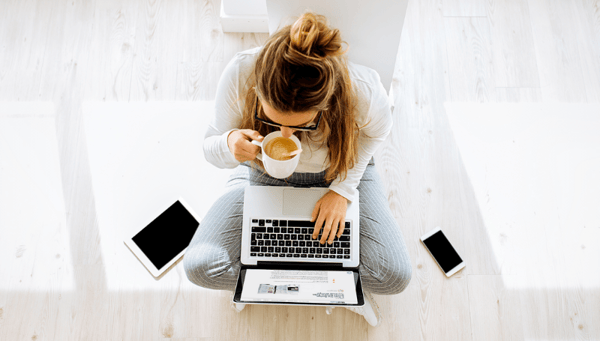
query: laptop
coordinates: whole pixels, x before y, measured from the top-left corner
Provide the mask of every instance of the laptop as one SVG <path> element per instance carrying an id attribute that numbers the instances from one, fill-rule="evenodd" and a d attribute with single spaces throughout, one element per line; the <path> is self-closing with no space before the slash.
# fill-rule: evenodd
<path id="1" fill-rule="evenodd" d="M 355 307 L 364 305 L 362 286 L 358 270 L 359 260 L 359 240 L 360 232 L 358 199 L 348 204 L 343 235 L 331 244 L 320 245 L 319 239 L 312 240 L 314 225 L 310 220 L 315 204 L 329 190 L 325 188 L 304 188 L 273 186 L 248 186 L 245 190 L 241 250 L 241 268 L 237 283 L 233 301 L 237 303 L 249 304 L 346 306 Z"/>

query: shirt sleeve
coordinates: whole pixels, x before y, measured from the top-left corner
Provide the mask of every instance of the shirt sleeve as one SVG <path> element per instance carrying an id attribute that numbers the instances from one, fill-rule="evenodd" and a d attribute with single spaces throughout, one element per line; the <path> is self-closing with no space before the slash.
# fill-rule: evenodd
<path id="1" fill-rule="evenodd" d="M 227 142 L 227 138 L 232 131 L 237 129 L 241 126 L 243 115 L 243 107 L 244 101 L 240 97 L 240 76 L 240 59 L 244 58 L 238 54 L 227 65 L 220 78 L 216 91 L 214 114 L 206 131 L 204 139 L 203 148 L 204 155 L 207 161 L 219 168 L 236 168 L 240 163 L 235 158 L 229 149 Z"/>
<path id="2" fill-rule="evenodd" d="M 364 172 L 370 160 L 382 142 L 384 142 L 391 130 L 393 122 L 391 115 L 391 107 L 389 99 L 383 86 L 377 77 L 377 82 L 368 86 L 366 91 L 367 105 L 358 106 L 358 110 L 366 110 L 366 114 L 362 112 L 357 113 L 357 124 L 367 124 L 360 130 L 358 140 L 358 159 L 353 168 L 348 170 L 346 179 L 342 181 L 340 174 L 330 185 L 329 189 L 352 201 L 356 198 L 357 188 Z"/>

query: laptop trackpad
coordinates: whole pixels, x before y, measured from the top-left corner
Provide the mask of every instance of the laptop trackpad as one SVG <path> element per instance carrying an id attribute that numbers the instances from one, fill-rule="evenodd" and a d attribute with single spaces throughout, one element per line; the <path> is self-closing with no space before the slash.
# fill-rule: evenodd
<path id="1" fill-rule="evenodd" d="M 283 195 L 283 215 L 302 216 L 311 217 L 315 204 L 323 196 L 323 191 L 301 188 L 303 189 L 285 189 Z"/>

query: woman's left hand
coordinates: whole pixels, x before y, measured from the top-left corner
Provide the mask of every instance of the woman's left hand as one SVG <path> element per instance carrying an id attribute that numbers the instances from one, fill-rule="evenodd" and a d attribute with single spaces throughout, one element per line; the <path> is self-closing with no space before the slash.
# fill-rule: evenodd
<path id="1" fill-rule="evenodd" d="M 321 229 L 323 226 L 323 233 L 320 242 L 322 245 L 326 242 L 332 244 L 336 236 L 339 237 L 342 235 L 345 225 L 345 217 L 348 203 L 347 199 L 335 192 L 330 190 L 317 202 L 312 214 L 311 223 L 316 221 L 312 237 L 314 239 L 318 238 Z"/>

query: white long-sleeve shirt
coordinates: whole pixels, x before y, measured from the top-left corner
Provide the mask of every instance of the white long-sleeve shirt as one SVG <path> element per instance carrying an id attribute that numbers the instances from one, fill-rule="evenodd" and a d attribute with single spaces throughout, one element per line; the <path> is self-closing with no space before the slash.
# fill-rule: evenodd
<path id="1" fill-rule="evenodd" d="M 361 127 L 358 139 L 358 159 L 353 168 L 348 170 L 346 179 L 342 181 L 340 176 L 332 182 L 329 188 L 350 201 L 354 200 L 360 180 L 372 156 L 391 131 L 392 123 L 390 102 L 378 74 L 374 70 L 357 64 L 349 63 L 348 67 L 353 88 L 357 96 L 357 106 L 355 112 L 356 123 Z M 246 82 L 253 71 L 256 59 L 262 46 L 236 54 L 226 67 L 219 81 L 216 94 L 214 115 L 206 132 L 203 147 L 205 156 L 208 161 L 219 168 L 234 168 L 240 164 L 235 158 L 229 149 L 227 142 L 227 138 L 230 132 L 241 127 L 245 102 Z M 329 166 L 327 142 L 320 143 L 307 138 L 302 138 L 302 152 L 295 172 L 316 173 L 326 170 Z"/>

